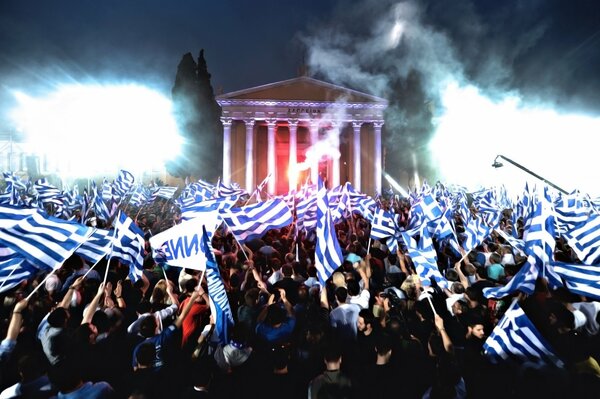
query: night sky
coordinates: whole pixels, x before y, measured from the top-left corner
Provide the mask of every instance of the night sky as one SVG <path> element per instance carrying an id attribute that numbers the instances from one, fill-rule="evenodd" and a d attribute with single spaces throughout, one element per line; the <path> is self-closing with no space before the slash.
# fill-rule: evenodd
<path id="1" fill-rule="evenodd" d="M 215 91 L 231 91 L 295 77 L 304 59 L 316 77 L 386 97 L 392 96 L 388 82 L 416 69 L 422 74 L 427 96 L 435 102 L 439 82 L 450 75 L 458 81 L 472 83 L 492 96 L 508 92 L 518 93 L 528 103 L 542 102 L 561 110 L 598 115 L 600 111 L 600 3 L 594 0 L 495 0 L 437 0 L 402 2 L 383 0 L 357 1 L 312 0 L 167 1 L 149 0 L 59 0 L 53 1 L 3 0 L 0 4 L 0 111 L 2 118 L 13 103 L 9 90 L 19 89 L 33 95 L 49 90 L 56 84 L 74 82 L 138 82 L 170 94 L 177 66 L 183 54 L 191 51 L 195 58 L 203 47 Z M 413 25 L 412 36 L 408 31 L 396 46 L 384 46 L 395 18 Z M 10 129 L 5 120 L 0 119 L 0 129 Z"/>

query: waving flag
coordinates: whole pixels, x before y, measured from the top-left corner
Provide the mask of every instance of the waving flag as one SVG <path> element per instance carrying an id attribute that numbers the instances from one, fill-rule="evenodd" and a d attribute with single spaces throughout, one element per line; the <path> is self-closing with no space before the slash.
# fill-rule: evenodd
<path id="1" fill-rule="evenodd" d="M 479 217 L 471 219 L 468 224 L 465 225 L 465 232 L 464 234 L 466 238 L 462 244 L 463 249 L 468 252 L 472 250 L 482 243 L 484 239 L 488 237 L 491 233 L 494 228 L 491 226 L 487 225 L 483 219 Z"/>
<path id="2" fill-rule="evenodd" d="M 242 207 L 244 208 L 232 208 L 221 215 L 222 219 L 237 239 L 239 243 L 243 245 L 248 240 L 261 237 L 268 231 L 286 226 L 292 223 L 293 219 L 290 209 L 282 199 L 273 199 L 253 205 Z"/>
<path id="3" fill-rule="evenodd" d="M 189 220 L 197 217 L 201 217 L 207 212 L 217 211 L 222 212 L 226 211 L 234 206 L 237 202 L 239 197 L 235 196 L 219 198 L 185 205 L 181 207 L 181 215 L 183 220 Z"/>
<path id="4" fill-rule="evenodd" d="M 154 189 L 152 196 L 151 201 L 155 201 L 158 198 L 162 198 L 168 200 L 170 200 L 174 195 L 178 188 L 176 187 L 161 186 Z"/>
<path id="5" fill-rule="evenodd" d="M 343 259 L 341 250 L 331 218 L 331 212 L 328 202 L 327 191 L 319 178 L 319 190 L 317 194 L 317 221 L 316 232 L 315 265 L 320 283 L 323 287 L 325 282 L 342 263 Z"/>
<path id="6" fill-rule="evenodd" d="M 134 282 L 141 278 L 143 268 L 144 256 L 144 245 L 145 243 L 142 230 L 128 217 L 122 212 L 119 213 L 115 227 L 115 232 L 116 236 L 113 242 L 111 257 L 117 258 L 124 264 L 128 265 L 130 271 L 129 276 L 130 280 Z"/>
<path id="7" fill-rule="evenodd" d="M 545 189 L 544 194 L 536 204 L 534 211 L 526 225 L 524 234 L 525 250 L 527 257 L 527 261 L 513 278 L 503 287 L 485 288 L 483 291 L 485 298 L 501 298 L 509 295 L 518 290 L 525 293 L 530 294 L 534 292 L 535 286 L 535 282 L 542 270 L 548 279 L 551 286 L 555 287 L 562 285 L 559 278 L 553 270 L 551 266 L 555 244 L 554 233 L 554 219 L 548 195 Z"/>
<path id="8" fill-rule="evenodd" d="M 583 199 L 578 193 L 573 193 L 569 195 L 561 195 L 555 202 L 556 220 L 557 230 L 563 234 L 585 224 L 590 216 L 591 210 L 589 207 L 585 206 Z"/>
<path id="9" fill-rule="evenodd" d="M 405 232 L 402 232 L 402 236 L 408 251 L 408 253 L 422 282 L 423 286 L 427 286 L 431 285 L 431 279 L 434 279 L 440 288 L 448 288 L 449 284 L 445 277 L 442 276 L 437 265 L 437 255 L 428 232 L 427 229 L 422 229 L 420 239 L 418 245 L 415 239 Z"/>
<path id="10" fill-rule="evenodd" d="M 153 250 L 153 257 L 157 263 L 165 263 L 171 266 L 200 270 L 204 270 L 207 260 L 205 254 L 201 247 L 202 233 L 203 229 L 207 231 L 208 239 L 212 236 L 219 219 L 218 211 L 208 212 L 202 217 L 189 220 L 176 225 L 158 234 L 151 237 L 149 241 Z"/>
<path id="11" fill-rule="evenodd" d="M 202 250 L 206 257 L 206 276 L 208 292 L 211 302 L 211 312 L 215 318 L 215 327 L 221 344 L 225 345 L 229 342 L 228 331 L 230 327 L 234 324 L 233 316 L 225 288 L 220 275 L 219 269 L 214 259 L 206 230 L 203 227 L 202 246 Z"/>
<path id="12" fill-rule="evenodd" d="M 45 215 L 39 211 L 33 212 L 26 210 L 11 211 L 1 206 L 0 211 L 0 218 L 4 227 L 0 228 L 0 245 L 8 248 L 16 252 L 30 264 L 45 270 L 57 268 L 80 246 L 84 243 L 94 230 L 80 224 L 63 220 Z M 14 224 L 16 214 L 21 218 Z"/>
<path id="13" fill-rule="evenodd" d="M 4 172 L 3 174 L 6 184 L 5 194 L 0 196 L 1 203 L 11 205 L 20 205 L 22 202 L 20 193 L 26 191 L 27 187 L 25 183 L 17 176 L 12 173 L 14 172 Z"/>
<path id="14" fill-rule="evenodd" d="M 535 364 L 539 367 L 546 366 L 564 367 L 564 363 L 560 360 L 544 337 L 540 334 L 536 328 L 526 315 L 515 298 L 512 304 L 486 341 L 484 345 L 484 355 L 493 363 L 511 362 L 520 364 L 525 363 Z"/>
<path id="15" fill-rule="evenodd" d="M 600 214 L 592 213 L 586 221 L 580 224 L 575 228 L 561 235 L 566 238 L 569 245 L 576 254 L 580 261 L 586 264 L 590 264 L 594 265 L 600 263 Z"/>
<path id="16" fill-rule="evenodd" d="M 112 191 L 117 198 L 122 198 L 129 194 L 129 193 L 133 187 L 135 180 L 133 174 L 125 170 L 120 170 L 116 179 L 112 187 Z"/>
<path id="17" fill-rule="evenodd" d="M 150 200 L 151 196 L 148 189 L 142 185 L 138 185 L 134 190 L 132 194 L 129 202 L 132 206 L 136 207 L 140 207 L 146 205 Z"/>
<path id="18" fill-rule="evenodd" d="M 25 280 L 27 280 L 35 275 L 39 270 L 34 267 L 27 262 L 26 259 L 16 252 L 7 248 L 0 248 L 0 293 L 5 292 L 13 288 Z"/>
<path id="19" fill-rule="evenodd" d="M 110 252 L 112 241 L 111 232 L 108 230 L 96 229 L 90 236 L 87 241 L 74 251 L 75 253 L 85 259 L 85 260 L 94 264 L 101 260 L 106 255 Z"/>
<path id="20" fill-rule="evenodd" d="M 574 264 L 570 264 L 559 262 L 552 262 L 553 269 L 565 282 L 566 286 L 571 292 L 591 298 L 596 300 L 600 300 L 600 266 L 595 266 Z"/>

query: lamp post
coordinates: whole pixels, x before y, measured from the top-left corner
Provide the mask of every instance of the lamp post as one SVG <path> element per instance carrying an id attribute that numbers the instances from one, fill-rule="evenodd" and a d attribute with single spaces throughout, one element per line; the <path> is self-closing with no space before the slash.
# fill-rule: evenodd
<path id="1" fill-rule="evenodd" d="M 568 195 L 568 192 L 551 182 L 532 171 L 520 164 L 502 155 L 497 155 L 493 162 L 492 167 L 497 168 L 502 167 L 504 164 L 498 161 L 499 158 L 503 159 L 508 162 L 520 169 L 531 175 L 552 187 L 561 192 Z"/>

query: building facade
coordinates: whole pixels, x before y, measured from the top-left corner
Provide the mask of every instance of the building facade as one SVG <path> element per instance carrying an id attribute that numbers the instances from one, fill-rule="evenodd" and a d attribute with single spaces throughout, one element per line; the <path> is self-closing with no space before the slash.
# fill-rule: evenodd
<path id="1" fill-rule="evenodd" d="M 382 156 L 382 129 L 384 125 L 383 114 L 388 104 L 384 99 L 311 78 L 303 75 L 297 78 L 242 90 L 217 96 L 217 101 L 222 108 L 223 138 L 223 182 L 237 182 L 251 193 L 266 176 L 271 175 L 266 190 L 272 194 L 283 194 L 307 181 L 316 182 L 319 175 L 330 188 L 349 181 L 358 190 L 372 195 L 381 192 L 383 161 Z"/>

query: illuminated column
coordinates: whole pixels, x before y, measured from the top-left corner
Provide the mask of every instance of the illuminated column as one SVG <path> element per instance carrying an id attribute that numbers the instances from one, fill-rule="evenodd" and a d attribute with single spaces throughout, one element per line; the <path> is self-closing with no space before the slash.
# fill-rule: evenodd
<path id="1" fill-rule="evenodd" d="M 288 119 L 289 131 L 289 165 L 288 169 L 289 187 L 290 191 L 296 188 L 297 180 L 298 179 L 296 166 L 297 162 L 297 135 L 298 119 Z"/>
<path id="2" fill-rule="evenodd" d="M 244 120 L 246 129 L 246 165 L 245 176 L 246 190 L 250 193 L 254 191 L 254 184 L 253 179 L 254 175 L 253 148 L 253 140 L 254 126 L 255 120 L 253 118 Z"/>
<path id="3" fill-rule="evenodd" d="M 275 192 L 275 182 L 278 177 L 275 172 L 275 168 L 276 164 L 275 159 L 275 140 L 276 122 L 275 118 L 266 120 L 268 128 L 268 134 L 267 138 L 268 146 L 268 159 L 267 157 L 268 174 L 271 174 L 268 184 L 268 192 L 272 194 Z"/>
<path id="4" fill-rule="evenodd" d="M 377 121 L 373 123 L 374 131 L 374 154 L 375 158 L 374 167 L 374 175 L 375 193 L 381 193 L 382 160 L 381 139 L 381 129 L 384 123 L 383 121 Z"/>
<path id="5" fill-rule="evenodd" d="M 333 142 L 334 146 L 335 144 L 335 149 L 336 153 L 332 156 L 332 172 L 330 188 L 337 187 L 340 183 L 340 157 L 341 155 L 339 149 L 339 138 L 340 130 L 339 123 L 332 123 L 332 127 L 336 133 Z"/>
<path id="6" fill-rule="evenodd" d="M 221 121 L 223 125 L 223 174 L 222 179 L 225 184 L 230 184 L 231 172 L 231 131 L 232 119 L 223 117 L 222 116 Z"/>
<path id="7" fill-rule="evenodd" d="M 353 131 L 353 151 L 354 181 L 352 182 L 355 189 L 359 191 L 361 190 L 361 154 L 360 137 L 361 127 L 363 123 L 362 121 L 352 121 Z"/>
<path id="8" fill-rule="evenodd" d="M 311 146 L 315 146 L 318 140 L 318 136 L 319 120 L 310 120 L 310 136 Z M 316 185 L 318 181 L 318 167 L 319 159 L 312 159 L 313 164 L 311 166 L 311 182 Z"/>

